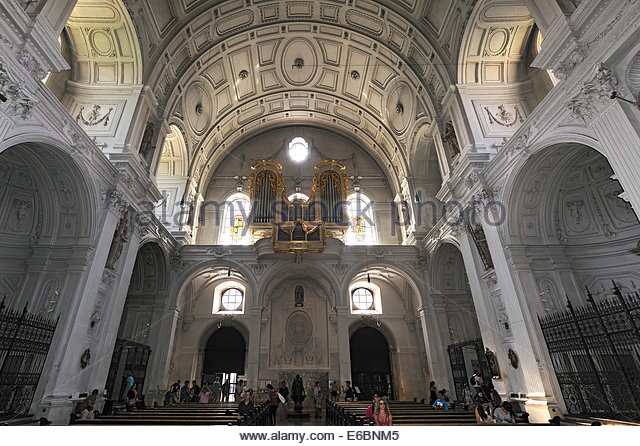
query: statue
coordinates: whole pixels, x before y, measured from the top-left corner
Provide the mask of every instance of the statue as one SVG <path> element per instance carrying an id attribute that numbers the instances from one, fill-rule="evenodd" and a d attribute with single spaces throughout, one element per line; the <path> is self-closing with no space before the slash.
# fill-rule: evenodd
<path id="1" fill-rule="evenodd" d="M 145 161 L 149 162 L 148 156 L 152 151 L 153 147 L 152 146 L 152 142 L 155 126 L 153 122 L 149 122 L 146 127 L 143 135 L 139 151 L 140 155 Z"/>
<path id="2" fill-rule="evenodd" d="M 492 379 L 500 379 L 500 373 L 498 363 L 495 354 L 489 348 L 485 348 L 485 355 L 490 371 Z"/>
<path id="3" fill-rule="evenodd" d="M 294 408 L 295 413 L 300 414 L 302 413 L 302 403 L 306 396 L 305 393 L 302 378 L 297 374 L 291 386 L 292 391 L 291 395 L 294 402 L 295 403 Z"/>
<path id="4" fill-rule="evenodd" d="M 456 134 L 452 122 L 448 122 L 445 126 L 444 132 L 442 135 L 442 139 L 444 143 L 448 146 L 451 153 L 452 158 L 456 157 L 460 153 L 460 149 Z"/>
<path id="5" fill-rule="evenodd" d="M 302 286 L 298 284 L 295 288 L 295 307 L 303 307 L 304 305 L 304 290 Z"/>
<path id="6" fill-rule="evenodd" d="M 115 232 L 111 245 L 107 259 L 105 267 L 110 269 L 114 269 L 114 265 L 121 255 L 123 250 L 124 244 L 128 241 L 127 236 L 127 228 L 129 217 L 129 211 L 127 210 L 121 219 Z"/>

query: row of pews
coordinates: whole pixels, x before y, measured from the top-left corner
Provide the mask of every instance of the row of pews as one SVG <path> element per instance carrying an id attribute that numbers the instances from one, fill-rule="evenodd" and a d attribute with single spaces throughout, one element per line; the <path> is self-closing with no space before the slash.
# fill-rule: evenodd
<path id="1" fill-rule="evenodd" d="M 73 425 L 211 425 L 265 426 L 268 424 L 269 402 L 256 404 L 256 410 L 253 415 L 244 417 L 240 416 L 237 411 L 237 403 L 213 403 L 209 404 L 187 403 L 153 408 L 137 409 L 131 412 L 117 411 L 110 415 L 101 415 L 91 420 L 74 420 Z"/>
<path id="2" fill-rule="evenodd" d="M 471 425 L 476 423 L 474 412 L 460 409 L 444 410 L 437 410 L 430 406 L 418 402 L 408 401 L 389 401 L 389 409 L 393 418 L 393 425 L 397 426 L 438 425 Z M 367 407 L 372 403 L 367 401 L 353 402 L 336 402 L 326 401 L 327 412 L 326 425 L 370 425 L 369 421 L 365 416 Z"/>

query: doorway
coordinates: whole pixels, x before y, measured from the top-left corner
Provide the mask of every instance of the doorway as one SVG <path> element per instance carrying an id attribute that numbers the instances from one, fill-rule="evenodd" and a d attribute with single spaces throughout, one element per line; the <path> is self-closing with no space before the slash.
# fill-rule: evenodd
<path id="1" fill-rule="evenodd" d="M 354 387 L 358 387 L 360 400 L 371 400 L 375 394 L 393 399 L 394 393 L 393 378 L 389 345 L 384 335 L 373 327 L 362 327 L 353 333 L 350 339 L 351 373 Z"/>
<path id="2" fill-rule="evenodd" d="M 214 332 L 208 340 L 205 348 L 202 378 L 202 383 L 213 383 L 218 377 L 221 384 L 221 401 L 225 401 L 234 402 L 236 388 L 238 377 L 244 374 L 245 367 L 246 345 L 246 341 L 240 332 L 236 329 L 232 327 L 222 327 Z"/>

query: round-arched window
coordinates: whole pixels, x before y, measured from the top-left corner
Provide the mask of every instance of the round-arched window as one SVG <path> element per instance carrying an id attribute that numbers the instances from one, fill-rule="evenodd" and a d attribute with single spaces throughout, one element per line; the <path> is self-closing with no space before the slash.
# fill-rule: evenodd
<path id="1" fill-rule="evenodd" d="M 242 305 L 243 299 L 243 293 L 240 289 L 236 288 L 229 288 L 222 293 L 221 300 L 221 304 L 223 309 L 229 311 L 235 311 L 239 310 Z"/>
<path id="2" fill-rule="evenodd" d="M 368 310 L 372 309 L 374 303 L 374 299 L 372 291 L 366 288 L 356 288 L 352 293 L 352 302 L 354 307 L 358 310 Z"/>

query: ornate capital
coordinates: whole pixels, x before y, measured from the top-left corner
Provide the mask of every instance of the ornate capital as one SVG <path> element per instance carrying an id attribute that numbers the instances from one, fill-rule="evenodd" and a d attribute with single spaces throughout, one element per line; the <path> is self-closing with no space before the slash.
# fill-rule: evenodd
<path id="1" fill-rule="evenodd" d="M 111 209 L 114 213 L 120 217 L 124 214 L 129 205 L 129 204 L 124 198 L 123 193 L 114 188 L 103 191 L 102 198 L 104 205 L 106 209 Z"/>
<path id="2" fill-rule="evenodd" d="M 586 50 L 584 46 L 579 44 L 574 49 L 563 62 L 562 61 L 554 71 L 554 75 L 561 80 L 565 80 L 569 78 L 572 74 L 577 66 L 578 65 L 583 62 L 586 57 Z"/>
<path id="3" fill-rule="evenodd" d="M 9 102 L 9 108 L 13 115 L 18 115 L 21 119 L 26 120 L 30 118 L 32 109 L 38 102 L 27 89 L 25 82 L 21 80 L 17 81 L 12 79 L 14 76 L 10 73 L 8 69 L 4 64 L 0 63 L 0 94 L 6 97 Z"/>
<path id="4" fill-rule="evenodd" d="M 571 114 L 574 119 L 579 119 L 586 123 L 594 119 L 600 111 L 611 99 L 611 95 L 616 89 L 618 85 L 618 81 L 612 70 L 607 67 L 601 62 L 597 68 L 593 78 L 591 81 L 583 83 L 579 94 L 567 103 L 567 107 L 571 110 Z"/>

